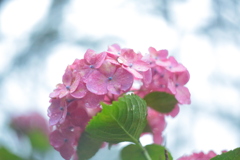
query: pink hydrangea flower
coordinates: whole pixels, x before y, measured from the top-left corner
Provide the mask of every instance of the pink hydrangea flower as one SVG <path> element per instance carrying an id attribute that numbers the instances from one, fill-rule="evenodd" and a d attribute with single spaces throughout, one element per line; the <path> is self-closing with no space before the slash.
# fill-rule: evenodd
<path id="1" fill-rule="evenodd" d="M 56 130 L 51 133 L 50 136 L 50 144 L 58 151 L 59 151 L 62 157 L 67 160 L 71 160 L 70 159 L 75 152 L 74 146 L 76 146 L 76 143 L 79 137 L 80 137 L 81 132 L 82 131 L 77 128 L 73 128 L 69 129 L 64 128 L 62 129 Z"/>
<path id="2" fill-rule="evenodd" d="M 127 92 L 130 88 L 132 85 L 133 81 L 133 77 L 131 73 L 130 73 L 126 70 L 122 68 L 112 64 L 111 63 L 106 61 L 102 65 L 99 69 L 94 71 L 89 77 L 86 82 L 87 89 L 91 92 L 98 95 L 103 95 L 108 93 L 108 92 L 119 95 L 121 92 L 122 91 Z"/>
<path id="3" fill-rule="evenodd" d="M 167 86 L 170 76 L 169 72 L 164 68 L 160 67 L 155 67 L 155 69 L 153 71 L 153 75 L 151 89 L 155 91 L 158 91 L 169 92 L 169 90 Z"/>
<path id="4" fill-rule="evenodd" d="M 88 91 L 85 97 L 79 100 L 86 108 L 96 108 L 100 107 L 100 102 L 103 101 L 104 97 L 104 95 L 98 95 Z"/>
<path id="5" fill-rule="evenodd" d="M 65 119 L 67 112 L 67 103 L 65 99 L 52 99 L 50 100 L 51 104 L 48 109 L 48 116 L 50 117 L 49 121 L 49 125 L 51 126 L 55 125 L 59 123 L 62 123 Z"/>
<path id="6" fill-rule="evenodd" d="M 173 77 L 168 81 L 168 87 L 175 96 L 179 103 L 184 104 L 189 104 L 191 103 L 190 98 L 190 93 L 187 87 L 184 86 L 188 81 L 190 77 L 189 73 L 186 69 L 184 72 L 178 72 L 171 76 Z"/>
<path id="7" fill-rule="evenodd" d="M 82 128 L 84 131 L 85 127 L 90 119 L 90 117 L 89 117 L 87 112 L 83 104 L 78 101 L 74 101 L 70 103 L 69 103 L 67 111 L 66 120 L 70 122 L 73 126 Z"/>
<path id="8" fill-rule="evenodd" d="M 98 54 L 94 51 L 90 49 L 88 49 L 85 54 L 84 57 L 84 59 L 79 60 L 75 60 L 75 63 L 74 61 L 73 66 L 74 70 L 78 72 L 82 76 L 84 83 L 93 71 L 100 67 L 105 60 L 107 54 L 108 53 L 104 52 Z"/>
<path id="9" fill-rule="evenodd" d="M 178 103 L 177 105 L 175 105 L 173 110 L 171 112 L 167 113 L 164 114 L 172 117 L 172 118 L 176 117 L 180 110 Z"/>
<path id="10" fill-rule="evenodd" d="M 80 74 L 76 73 L 73 73 L 73 72 L 70 66 L 68 66 L 62 79 L 63 83 L 64 84 L 58 84 L 56 89 L 50 94 L 50 98 L 62 98 L 68 95 L 69 94 L 74 97 L 76 98 L 80 98 L 84 97 L 87 91 L 85 85 L 81 80 Z"/>
<path id="11" fill-rule="evenodd" d="M 186 70 L 186 69 L 182 64 L 178 63 L 174 57 L 171 56 L 167 59 L 165 59 L 160 61 L 156 61 L 156 64 L 160 66 L 164 67 L 171 72 L 182 72 Z"/>
<path id="12" fill-rule="evenodd" d="M 193 155 L 185 156 L 181 157 L 176 160 L 209 160 L 217 155 L 217 154 L 212 151 L 209 151 L 209 152 L 205 154 L 204 152 L 196 153 L 191 154 Z"/>
<path id="13" fill-rule="evenodd" d="M 153 135 L 153 139 L 154 143 L 159 144 L 163 144 L 163 138 L 162 133 L 166 126 L 166 123 L 164 115 L 150 108 L 148 108 L 148 115 L 147 117 L 148 123 L 152 131 Z"/>
<path id="14" fill-rule="evenodd" d="M 150 69 L 144 72 L 142 72 L 142 77 L 143 75 L 142 83 L 143 81 L 144 85 L 148 86 L 152 81 L 152 70 L 150 67 Z"/>
<path id="15" fill-rule="evenodd" d="M 109 53 L 115 57 L 117 57 L 114 55 L 118 55 L 118 58 L 121 53 L 121 48 L 118 44 L 114 44 L 109 46 L 108 47 L 107 53 Z"/>
<path id="16" fill-rule="evenodd" d="M 149 52 L 151 57 L 157 61 L 159 60 L 163 60 L 167 59 L 168 53 L 168 51 L 166 50 L 161 50 L 157 51 L 155 48 L 151 47 L 150 46 L 148 50 Z"/>
<path id="17" fill-rule="evenodd" d="M 13 117 L 11 121 L 11 126 L 19 133 L 19 137 L 22 134 L 27 134 L 33 131 L 37 131 L 35 130 L 45 133 L 47 136 L 49 133 L 49 131 L 46 119 L 43 116 L 36 112 L 32 112 L 30 113 L 29 113 L 21 115 L 17 115 Z"/>
<path id="18" fill-rule="evenodd" d="M 137 78 L 143 79 L 142 78 L 144 77 L 138 72 L 140 71 L 144 72 L 150 69 L 150 65 L 149 67 L 148 63 L 144 62 L 142 59 L 143 56 L 139 53 L 138 54 L 136 53 L 131 49 L 124 49 L 120 55 L 119 59 L 118 57 L 118 62 L 122 64 L 124 68 L 130 72 Z"/>
<path id="19" fill-rule="evenodd" d="M 190 94 L 188 90 L 184 85 L 189 81 L 189 74 L 186 68 L 172 57 L 167 58 L 168 54 L 168 50 L 161 50 L 157 51 L 154 47 L 149 47 L 149 54 L 143 57 L 140 53 L 136 53 L 131 49 L 122 49 L 118 44 L 114 44 L 109 46 L 106 52 L 97 53 L 90 49 L 87 50 L 83 59 L 76 59 L 73 64 L 68 66 L 62 78 L 63 83 L 57 85 L 57 87 L 50 95 L 51 99 L 50 102 L 51 104 L 48 109 L 49 122 L 53 130 L 50 135 L 50 142 L 53 147 L 58 150 L 64 159 L 77 159 L 76 148 L 80 136 L 89 120 L 101 110 L 100 102 L 102 101 L 109 104 L 118 99 L 122 94 L 127 93 L 131 88 L 133 92 L 143 98 L 145 95 L 154 91 L 166 92 L 174 95 L 179 102 L 179 104 L 185 104 L 190 103 Z M 148 121 L 153 133 L 154 142 L 161 145 L 163 142 L 162 132 L 166 126 L 165 116 L 169 115 L 175 117 L 179 111 L 178 103 L 173 110 L 167 114 L 162 114 L 150 108 L 148 110 Z M 133 87 L 133 82 L 139 82 L 139 85 Z"/>

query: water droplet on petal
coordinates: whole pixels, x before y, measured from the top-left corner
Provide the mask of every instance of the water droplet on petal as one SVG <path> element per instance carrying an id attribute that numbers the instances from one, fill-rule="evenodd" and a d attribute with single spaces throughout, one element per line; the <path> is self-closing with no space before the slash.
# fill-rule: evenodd
<path id="1" fill-rule="evenodd" d="M 117 60 L 119 63 L 123 63 L 123 61 L 120 56 Z"/>

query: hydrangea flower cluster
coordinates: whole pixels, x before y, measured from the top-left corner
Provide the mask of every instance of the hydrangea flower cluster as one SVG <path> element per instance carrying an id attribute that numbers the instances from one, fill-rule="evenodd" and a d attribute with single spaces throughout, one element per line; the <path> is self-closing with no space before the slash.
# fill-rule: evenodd
<path id="1" fill-rule="evenodd" d="M 177 159 L 180 160 L 208 160 L 218 155 L 214 152 L 213 151 L 209 151 L 209 152 L 205 154 L 204 152 L 194 153 L 191 155 L 187 156 L 183 156 L 180 158 Z"/>
<path id="2" fill-rule="evenodd" d="M 33 131 L 37 131 L 43 132 L 47 137 L 49 133 L 49 129 L 46 121 L 43 116 L 36 112 L 31 112 L 33 113 L 29 113 L 22 115 L 17 115 L 13 117 L 12 116 L 11 122 L 10 124 L 12 128 L 16 131 L 19 137 L 19 138 L 23 135 L 25 135 Z"/>
<path id="3" fill-rule="evenodd" d="M 62 78 L 62 83 L 57 85 L 55 90 L 50 95 L 51 100 L 50 101 L 51 104 L 48 109 L 49 123 L 51 127 L 50 140 L 50 144 L 67 160 L 72 157 L 77 157 L 75 149 L 78 143 L 79 138 L 84 130 L 89 120 L 97 113 L 101 110 L 100 102 L 111 104 L 115 100 L 122 95 L 130 91 L 142 97 L 151 92 L 158 91 L 169 93 L 175 96 L 179 103 L 180 104 L 190 104 L 190 94 L 188 89 L 184 85 L 189 81 L 189 72 L 184 66 L 176 61 L 174 57 L 168 57 L 168 50 L 161 50 L 157 51 L 153 46 L 148 49 L 149 53 L 145 55 L 136 52 L 132 49 L 126 48 L 121 48 L 116 44 L 112 44 L 106 51 L 99 53 L 89 49 L 86 52 L 83 59 L 77 59 L 70 65 L 68 65 Z M 173 117 L 177 115 L 179 111 L 178 105 L 176 105 L 173 111 L 167 114 L 162 114 L 149 108 L 147 117 L 149 125 L 152 130 L 155 144 L 163 144 L 162 132 L 166 125 L 164 116 L 169 115 Z"/>

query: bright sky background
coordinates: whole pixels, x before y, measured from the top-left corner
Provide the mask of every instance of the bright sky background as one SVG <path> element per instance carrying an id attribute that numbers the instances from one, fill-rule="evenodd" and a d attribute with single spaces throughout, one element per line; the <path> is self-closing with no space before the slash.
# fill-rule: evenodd
<path id="1" fill-rule="evenodd" d="M 204 0 L 198 1 L 190 0 L 186 3 L 178 2 L 174 3 L 174 18 L 176 25 L 172 26 L 159 16 L 154 16 L 141 11 L 141 7 L 137 6 L 134 1 L 120 0 L 91 0 L 85 1 L 73 0 L 65 9 L 64 25 L 62 27 L 62 34 L 70 40 L 86 35 L 97 39 L 107 35 L 117 37 L 116 41 L 108 42 L 108 44 L 98 51 L 106 50 L 108 45 L 115 43 L 119 44 L 124 48 L 132 48 L 143 53 L 147 52 L 148 47 L 152 46 L 158 49 L 168 49 L 170 54 L 176 56 L 176 59 L 189 69 L 191 77 L 190 81 L 187 85 L 192 95 L 192 105 L 180 106 L 181 110 L 178 116 L 173 119 L 168 118 L 169 122 L 165 132 L 167 140 L 166 145 L 172 153 L 175 158 L 177 158 L 184 154 L 189 154 L 193 152 L 213 150 L 219 154 L 222 150 L 229 150 L 240 146 L 240 137 L 236 127 L 226 121 L 222 121 L 221 117 L 212 116 L 218 111 L 230 112 L 233 115 L 240 117 L 240 91 L 231 87 L 231 79 L 236 79 L 240 80 L 240 59 L 239 48 L 234 45 L 229 43 L 213 45 L 207 37 L 196 34 L 195 30 L 206 23 L 212 15 L 211 10 L 210 0 Z M 44 17 L 49 6 L 49 0 L 12 0 L 5 5 L 0 12 L 0 73 L 9 65 L 13 56 L 17 53 L 16 51 L 27 44 L 30 32 L 33 27 L 38 27 L 38 22 Z M 4 86 L 5 95 L 0 107 L 7 105 L 13 108 L 2 109 L 9 112 L 15 110 L 24 111 L 36 109 L 46 115 L 49 100 L 48 95 L 54 88 L 56 84 L 61 82 L 61 78 L 67 65 L 72 63 L 77 58 L 81 58 L 85 52 L 85 48 L 68 43 L 63 43 L 56 46 L 52 51 L 53 52 L 48 58 L 46 68 L 42 71 L 43 77 L 47 82 L 48 88 L 45 88 L 40 91 L 37 106 L 33 106 L 26 95 L 33 93 L 32 88 L 23 93 L 22 86 L 17 83 L 14 75 Z M 223 76 L 224 85 L 218 82 L 217 73 Z M 177 140 L 181 145 L 175 150 L 171 150 Z M 151 4 L 144 1 L 147 7 L 152 8 Z M 178 133 L 184 134 L 186 137 L 178 137 Z M 200 109 L 207 112 L 195 112 Z M 240 124 L 240 118 L 237 123 Z M 0 116 L 4 114 L 3 111 Z"/>

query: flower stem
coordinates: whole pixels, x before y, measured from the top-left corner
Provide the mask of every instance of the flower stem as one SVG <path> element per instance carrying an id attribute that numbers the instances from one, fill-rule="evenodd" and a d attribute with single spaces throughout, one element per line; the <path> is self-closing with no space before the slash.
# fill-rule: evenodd
<path id="1" fill-rule="evenodd" d="M 152 160 L 146 149 L 142 146 L 142 144 L 138 141 L 139 142 L 135 143 L 140 149 L 141 147 L 141 151 L 142 150 L 144 155 L 146 159 L 147 160 Z"/>

